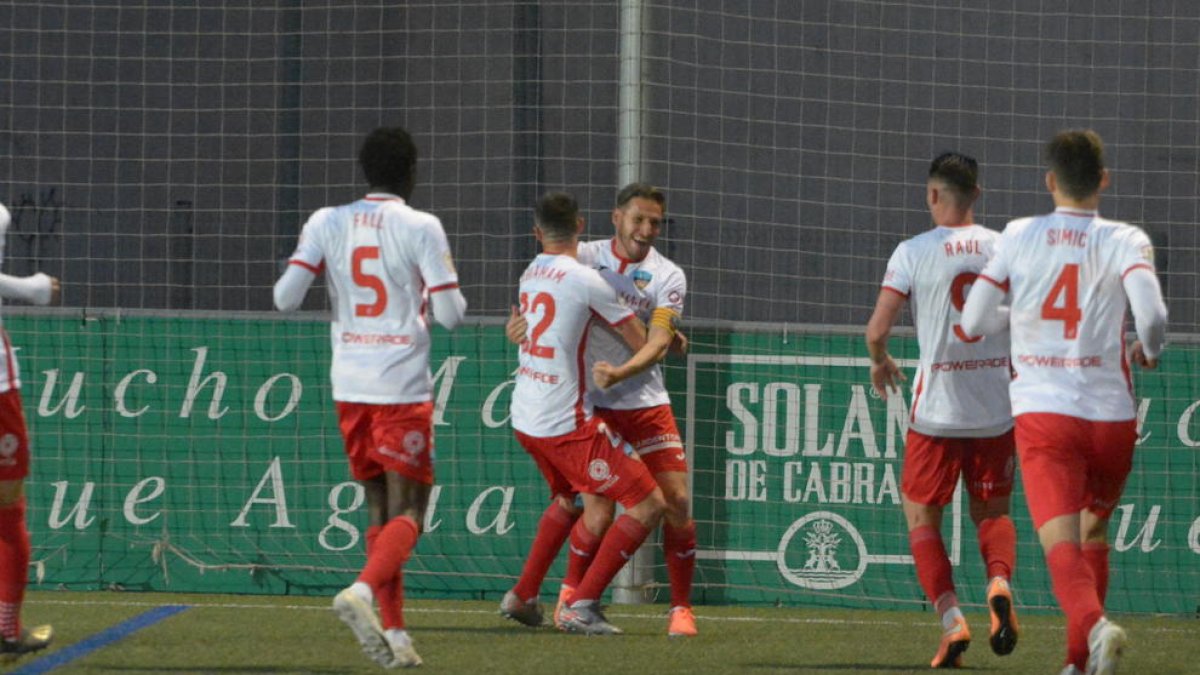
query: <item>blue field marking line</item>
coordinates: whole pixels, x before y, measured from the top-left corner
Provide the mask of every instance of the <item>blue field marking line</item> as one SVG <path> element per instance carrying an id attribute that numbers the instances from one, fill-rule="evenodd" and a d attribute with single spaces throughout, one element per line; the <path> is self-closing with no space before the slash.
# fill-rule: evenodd
<path id="1" fill-rule="evenodd" d="M 190 605 L 162 605 L 120 623 L 37 660 L 26 664 L 19 668 L 10 672 L 9 675 L 38 675 L 51 671 L 101 648 L 118 641 L 144 628 L 148 627 L 190 608 Z"/>

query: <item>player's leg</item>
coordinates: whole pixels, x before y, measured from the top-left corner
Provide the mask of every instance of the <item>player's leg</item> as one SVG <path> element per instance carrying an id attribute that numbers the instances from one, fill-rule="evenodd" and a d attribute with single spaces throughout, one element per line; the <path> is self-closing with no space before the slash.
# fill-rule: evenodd
<path id="1" fill-rule="evenodd" d="M 26 502 L 24 490 L 24 478 L 28 475 L 29 463 L 28 439 L 19 391 L 14 389 L 0 395 L 0 445 L 4 450 L 5 460 L 0 465 L 0 638 L 0 653 L 12 656 L 46 648 L 52 638 L 52 628 L 47 625 L 28 630 L 22 628 L 20 616 L 27 584 L 30 553 L 30 540 L 26 522 Z"/>
<path id="2" fill-rule="evenodd" d="M 575 493 L 556 492 L 539 521 L 536 532 L 521 573 L 514 587 L 507 592 L 501 602 L 500 612 L 503 616 L 528 626 L 540 626 L 543 622 L 543 613 L 539 600 L 540 589 L 549 569 L 572 530 L 582 511 L 576 504 Z"/>
<path id="3" fill-rule="evenodd" d="M 652 529 L 660 523 L 665 504 L 661 491 L 642 462 L 628 456 L 608 442 L 603 433 L 596 433 L 585 453 L 576 452 L 568 472 L 582 492 L 602 495 L 624 505 L 626 511 L 618 517 L 603 538 L 593 561 L 580 583 L 569 597 L 569 606 L 562 611 L 563 629 L 592 634 L 610 634 L 621 632 L 607 622 L 599 611 L 599 599 L 617 572 L 633 555 Z"/>
<path id="4" fill-rule="evenodd" d="M 959 449 L 954 439 L 935 438 L 910 430 L 906 438 L 905 453 L 901 482 L 902 504 L 909 532 L 910 547 L 919 583 L 940 618 L 942 631 L 938 649 L 930 664 L 934 667 L 956 667 L 962 664 L 962 655 L 969 646 L 971 638 L 968 626 L 959 606 L 952 574 L 952 568 L 941 533 L 942 511 L 952 498 L 960 471 Z"/>
<path id="5" fill-rule="evenodd" d="M 1132 466 L 1132 457 L 1137 438 L 1136 419 L 1122 422 L 1089 422 L 1092 435 L 1088 448 L 1088 476 L 1085 500 L 1086 507 L 1080 514 L 1081 553 L 1093 574 L 1098 602 L 1102 609 L 1107 590 L 1108 575 L 1107 554 L 1107 526 L 1113 510 L 1120 499 L 1127 478 Z M 1088 630 L 1088 672 L 1103 675 L 1115 672 L 1126 642 L 1126 636 L 1123 629 L 1103 617 Z M 1089 546 L 1093 557 L 1089 559 Z"/>
<path id="6" fill-rule="evenodd" d="M 560 616 L 568 598 L 583 579 L 599 547 L 604 535 L 611 526 L 615 517 L 615 502 L 597 495 L 581 494 L 580 498 L 583 505 L 583 515 L 576 522 L 570 534 L 567 571 L 562 583 L 554 612 L 554 622 L 557 627 L 562 628 Z"/>
<path id="7" fill-rule="evenodd" d="M 690 514 L 690 497 L 686 471 L 660 471 L 653 474 L 663 494 L 666 506 L 663 518 L 663 550 L 671 591 L 668 625 L 668 636 L 695 636 L 697 632 L 690 597 L 695 566 L 696 540 L 696 528 Z"/>
<path id="8" fill-rule="evenodd" d="M 1017 643 L 1019 627 L 1015 611 L 1011 587 L 1011 578 L 1016 556 L 1016 530 L 1010 515 L 1010 505 L 1015 466 L 1015 446 L 1012 431 L 996 438 L 965 439 L 962 459 L 964 480 L 969 497 L 969 513 L 977 530 L 980 552 L 986 567 L 987 583 L 987 600 L 991 622 L 989 640 L 992 650 L 999 655 L 1011 654 Z"/>
<path id="9" fill-rule="evenodd" d="M 1080 545 L 1080 512 L 1085 506 L 1087 462 L 1082 446 L 1087 442 L 1088 429 L 1084 420 L 1066 416 L 1049 414 L 1025 414 L 1017 416 L 1016 437 L 1027 501 L 1032 519 L 1045 555 L 1055 596 L 1067 619 L 1067 664 L 1083 670 L 1086 666 L 1088 651 L 1087 639 L 1089 631 L 1103 616 L 1091 571 L 1084 560 Z"/>

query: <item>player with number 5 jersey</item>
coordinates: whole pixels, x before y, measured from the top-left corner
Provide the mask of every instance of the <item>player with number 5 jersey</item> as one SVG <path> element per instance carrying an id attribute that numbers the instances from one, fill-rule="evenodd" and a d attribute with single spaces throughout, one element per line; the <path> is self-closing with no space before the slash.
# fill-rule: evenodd
<path id="1" fill-rule="evenodd" d="M 1140 228 L 1099 216 L 1100 193 L 1109 185 L 1101 138 L 1092 130 L 1071 130 L 1058 133 L 1045 147 L 1049 167 L 1044 180 L 1057 208 L 1050 214 L 1011 221 L 1002 235 L 996 253 L 969 294 L 962 318 L 965 331 L 981 331 L 1007 295 L 1010 309 L 1011 354 L 1016 374 L 1010 389 L 1018 449 L 1029 510 L 1045 554 L 1056 598 L 1067 617 L 1067 657 L 1064 672 L 1114 673 L 1126 641 L 1124 630 L 1105 618 L 1103 608 L 1109 573 L 1107 527 L 1130 471 L 1137 434 L 1137 412 L 1130 362 L 1153 369 L 1165 342 L 1166 311 L 1155 272 L 1152 242 Z M 1126 304 L 1132 309 L 1138 339 L 1126 353 Z"/>
<path id="2" fill-rule="evenodd" d="M 370 522 L 366 534 L 367 561 L 355 583 L 334 597 L 334 611 L 351 629 L 366 654 L 384 667 L 408 667 L 422 664 L 403 623 L 403 567 L 419 538 L 434 479 L 432 379 L 429 364 L 430 342 L 428 308 L 437 322 L 451 330 L 463 319 L 466 307 L 445 233 L 437 217 L 409 206 L 408 200 L 414 188 L 417 148 L 404 128 L 378 128 L 366 137 L 358 158 L 371 188 L 365 197 L 351 203 L 316 211 L 304 226 L 297 247 L 275 289 L 275 305 L 284 312 L 299 308 L 315 276 L 325 272 L 333 315 L 330 332 L 332 347 L 331 379 L 345 450 L 353 477 L 365 487 Z"/>

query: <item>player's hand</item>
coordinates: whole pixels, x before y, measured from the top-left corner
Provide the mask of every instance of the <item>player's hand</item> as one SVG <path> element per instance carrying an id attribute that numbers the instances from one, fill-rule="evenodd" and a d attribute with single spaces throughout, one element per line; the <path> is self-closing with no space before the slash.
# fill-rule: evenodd
<path id="1" fill-rule="evenodd" d="M 516 306 L 512 306 L 509 318 L 505 327 L 506 335 L 509 341 L 515 344 L 523 344 L 526 340 L 526 333 L 528 324 L 524 317 L 520 314 Z"/>
<path id="2" fill-rule="evenodd" d="M 674 354 L 681 356 L 685 356 L 687 354 L 689 346 L 689 342 L 686 336 L 680 331 L 676 331 L 669 347 L 669 351 Z"/>
<path id="3" fill-rule="evenodd" d="M 1129 357 L 1131 362 L 1144 369 L 1151 370 L 1155 369 L 1158 364 L 1158 359 L 1153 359 L 1149 358 L 1145 355 L 1143 346 L 1140 341 L 1134 341 L 1129 350 Z"/>
<path id="4" fill-rule="evenodd" d="M 606 389 L 617 383 L 619 380 L 616 367 L 604 361 L 597 361 L 593 367 L 593 379 L 596 385 L 602 389 Z"/>
<path id="5" fill-rule="evenodd" d="M 906 382 L 906 377 L 888 353 L 883 355 L 883 360 L 871 364 L 870 375 L 873 388 L 882 400 L 887 400 L 889 389 L 899 393 L 901 383 Z"/>
<path id="6" fill-rule="evenodd" d="M 48 305 L 58 305 L 61 301 L 62 290 L 60 280 L 55 277 L 50 277 L 51 295 Z"/>

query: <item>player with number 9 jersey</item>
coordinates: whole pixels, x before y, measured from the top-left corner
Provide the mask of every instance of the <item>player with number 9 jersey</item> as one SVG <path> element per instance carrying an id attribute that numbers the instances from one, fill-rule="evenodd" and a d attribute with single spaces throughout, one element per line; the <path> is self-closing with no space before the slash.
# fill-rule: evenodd
<path id="1" fill-rule="evenodd" d="M 958 321 L 967 292 L 992 254 L 999 233 L 976 224 L 952 227 L 938 226 L 901 243 L 889 260 L 882 287 L 910 300 L 919 343 L 920 365 L 914 380 L 909 427 L 928 436 L 986 438 L 999 436 L 1013 427 L 1007 390 L 1010 378 L 1008 334 L 1003 331 L 987 337 L 967 335 Z"/>

